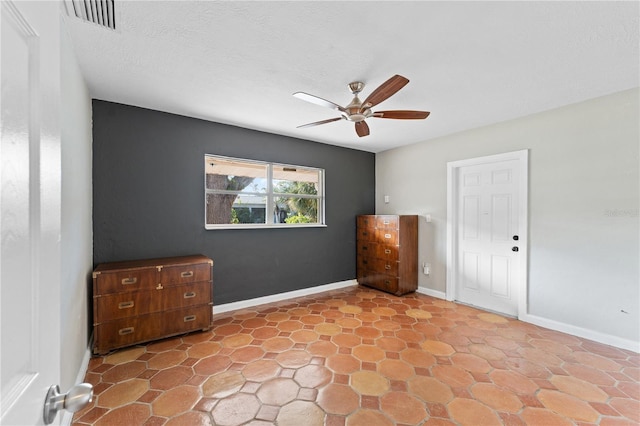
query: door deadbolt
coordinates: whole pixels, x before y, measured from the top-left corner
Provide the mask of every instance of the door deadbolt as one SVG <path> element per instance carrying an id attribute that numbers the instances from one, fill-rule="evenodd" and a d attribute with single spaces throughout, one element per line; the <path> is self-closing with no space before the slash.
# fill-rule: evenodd
<path id="1" fill-rule="evenodd" d="M 513 238 L 513 240 L 517 241 L 519 240 L 519 236 L 518 235 L 514 235 Z"/>

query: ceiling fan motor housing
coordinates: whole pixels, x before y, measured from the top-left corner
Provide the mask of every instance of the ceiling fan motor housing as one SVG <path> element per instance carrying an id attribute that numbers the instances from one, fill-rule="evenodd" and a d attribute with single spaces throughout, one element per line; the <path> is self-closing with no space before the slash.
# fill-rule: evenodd
<path id="1" fill-rule="evenodd" d="M 360 122 L 371 116 L 371 110 L 369 109 L 362 110 L 362 101 L 358 98 L 358 94 L 361 92 L 365 85 L 363 82 L 351 82 L 348 86 L 354 97 L 350 104 L 349 104 L 343 109 L 346 110 L 342 113 L 345 119 L 352 122 Z"/>
<path id="2" fill-rule="evenodd" d="M 350 104 L 346 106 L 343 115 L 348 121 L 355 122 L 359 122 L 364 120 L 371 115 L 371 109 L 366 109 L 363 111 L 361 111 L 362 102 L 356 96 Z"/>

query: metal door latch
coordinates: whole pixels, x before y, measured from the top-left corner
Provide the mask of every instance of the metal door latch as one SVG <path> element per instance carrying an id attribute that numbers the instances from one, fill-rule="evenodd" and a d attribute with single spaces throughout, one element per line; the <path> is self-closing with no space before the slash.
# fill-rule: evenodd
<path id="1" fill-rule="evenodd" d="M 63 409 L 73 413 L 79 411 L 92 401 L 93 397 L 93 386 L 88 383 L 82 383 L 72 387 L 66 394 L 61 394 L 58 385 L 52 385 L 49 389 L 44 404 L 43 415 L 44 425 L 52 424 L 58 412 Z"/>

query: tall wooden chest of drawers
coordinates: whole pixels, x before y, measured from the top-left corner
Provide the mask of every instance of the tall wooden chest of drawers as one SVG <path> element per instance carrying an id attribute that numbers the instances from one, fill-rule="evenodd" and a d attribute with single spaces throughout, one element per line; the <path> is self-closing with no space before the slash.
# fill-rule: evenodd
<path id="1" fill-rule="evenodd" d="M 361 284 L 379 289 L 396 295 L 400 295 L 415 291 L 418 283 L 418 215 L 363 215 L 357 217 L 357 281 Z"/>
<path id="2" fill-rule="evenodd" d="M 94 354 L 104 354 L 115 349 L 197 330 L 206 330 L 211 327 L 213 298 L 212 272 L 213 260 L 201 255 L 107 263 L 99 264 L 93 272 Z"/>

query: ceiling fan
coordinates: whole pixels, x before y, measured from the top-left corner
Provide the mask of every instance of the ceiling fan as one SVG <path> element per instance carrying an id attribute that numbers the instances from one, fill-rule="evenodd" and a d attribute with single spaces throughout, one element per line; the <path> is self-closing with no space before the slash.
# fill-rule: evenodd
<path id="1" fill-rule="evenodd" d="M 292 95 L 298 98 L 321 106 L 329 107 L 340 112 L 341 116 L 298 126 L 296 128 L 302 128 L 315 126 L 341 120 L 347 120 L 355 123 L 355 130 L 359 137 L 370 135 L 370 131 L 365 119 L 372 117 L 376 118 L 399 119 L 425 119 L 429 116 L 430 112 L 423 111 L 403 110 L 378 111 L 374 112 L 370 109 L 393 95 L 406 85 L 410 81 L 406 78 L 399 75 L 395 75 L 376 88 L 363 102 L 357 97 L 366 84 L 359 82 L 353 82 L 348 85 L 349 89 L 354 96 L 353 100 L 345 108 L 339 105 L 319 97 L 303 92 L 297 92 Z"/>

